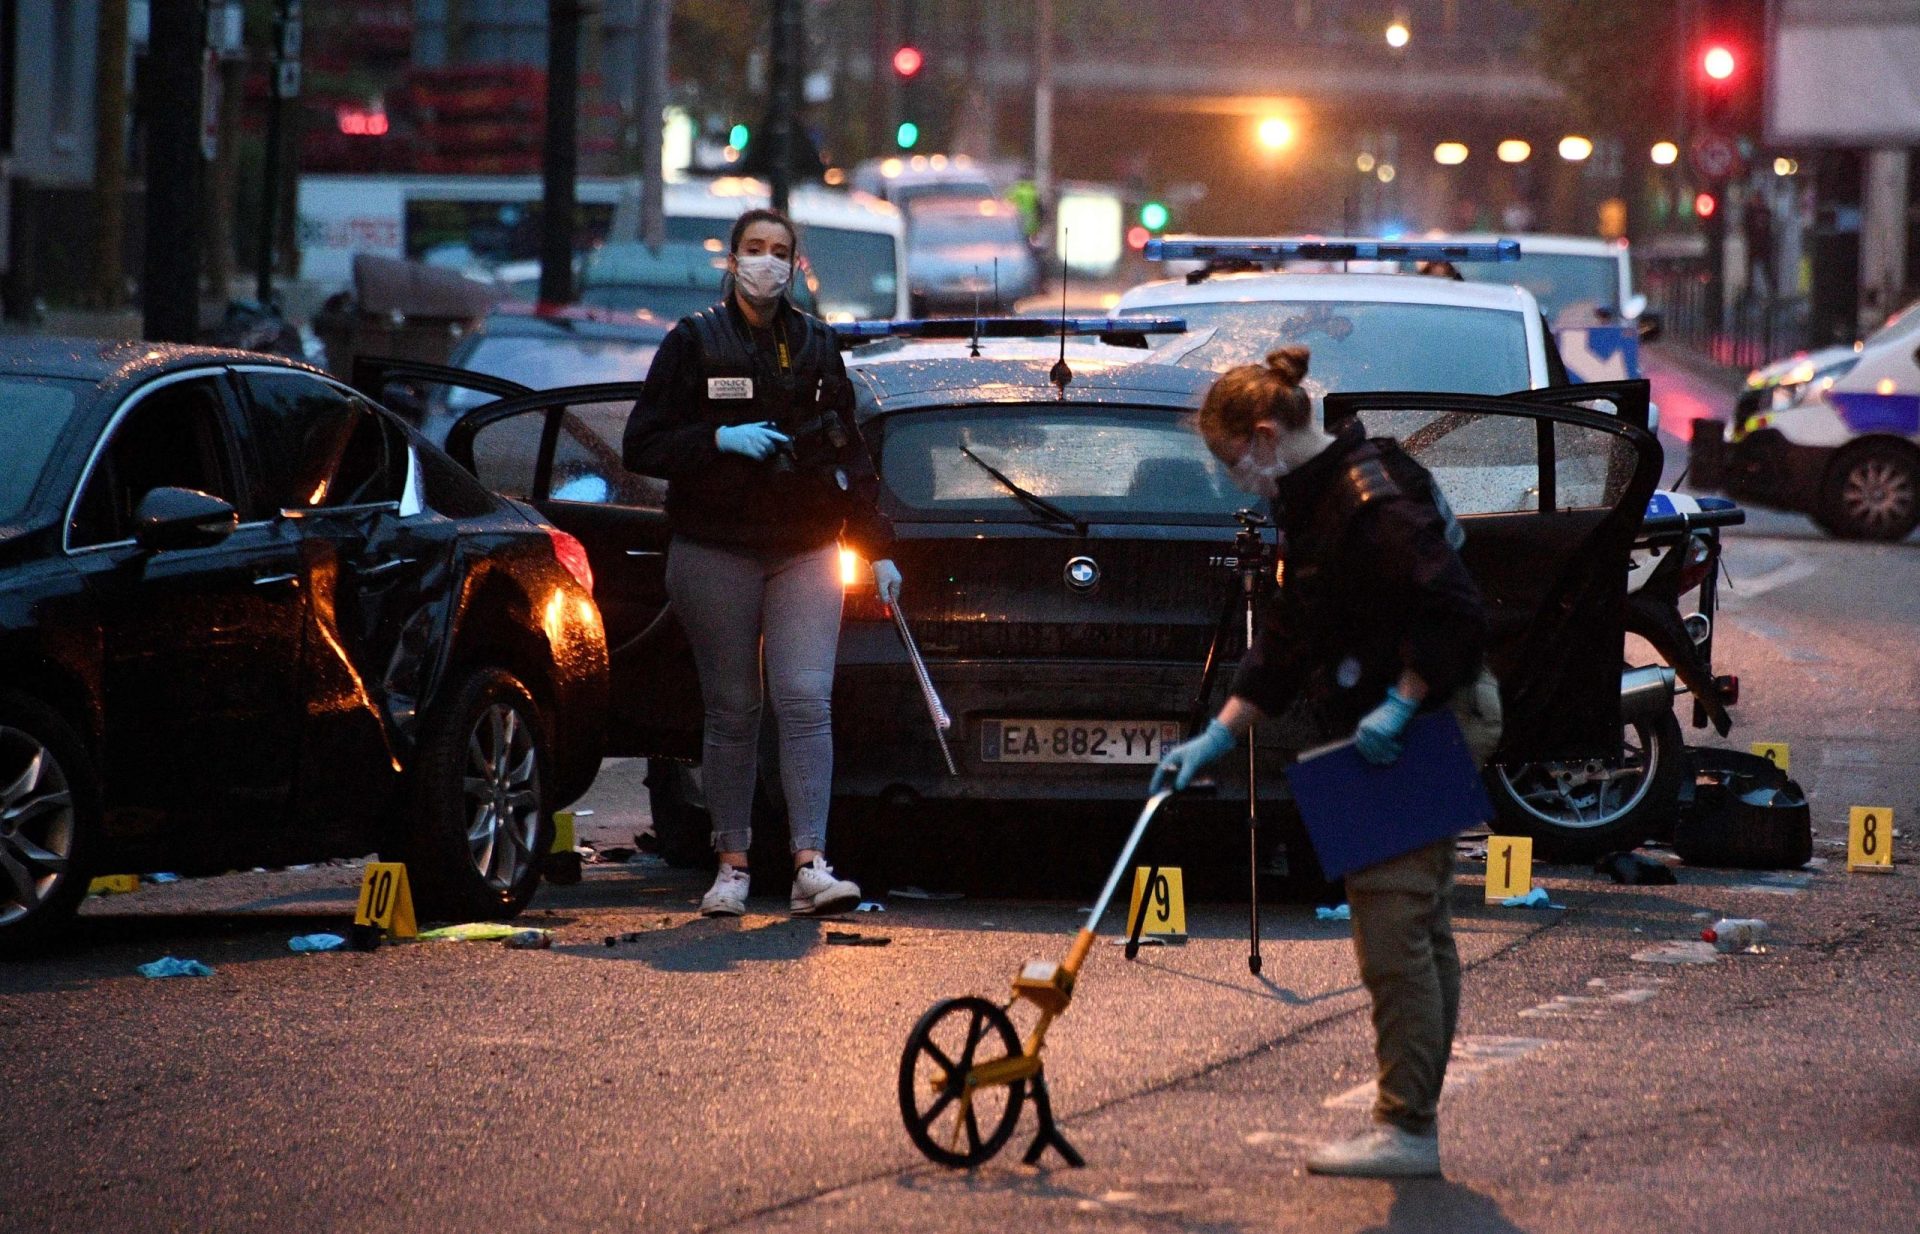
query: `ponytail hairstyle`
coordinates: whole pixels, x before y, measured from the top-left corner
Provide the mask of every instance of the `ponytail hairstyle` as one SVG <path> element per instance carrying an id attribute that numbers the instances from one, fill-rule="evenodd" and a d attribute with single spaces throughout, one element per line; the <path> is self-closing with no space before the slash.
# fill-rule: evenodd
<path id="1" fill-rule="evenodd" d="M 1310 350 L 1298 345 L 1279 348 L 1269 353 L 1262 364 L 1241 365 L 1226 372 L 1209 388 L 1197 418 L 1199 431 L 1210 442 L 1238 441 L 1251 437 L 1256 426 L 1271 419 L 1284 431 L 1296 431 L 1308 427 L 1312 414 L 1312 399 L 1302 385 L 1308 370 Z"/>

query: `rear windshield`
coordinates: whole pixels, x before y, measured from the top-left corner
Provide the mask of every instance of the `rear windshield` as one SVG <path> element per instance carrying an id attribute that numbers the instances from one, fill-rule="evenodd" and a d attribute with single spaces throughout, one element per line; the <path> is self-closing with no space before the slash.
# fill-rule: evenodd
<path id="1" fill-rule="evenodd" d="M 885 485 L 902 507 L 929 520 L 1039 521 L 1039 517 L 966 454 L 968 450 L 1017 485 L 1088 521 L 1220 523 L 1252 500 L 1231 485 L 1222 466 L 1209 453 L 1185 413 L 1163 410 L 1041 405 L 898 413 L 882 425 L 881 470 Z"/>
<path id="2" fill-rule="evenodd" d="M 0 441 L 5 441 L 8 458 L 5 466 L 0 468 L 0 522 L 10 520 L 23 513 L 63 432 L 68 426 L 86 385 L 77 382 L 0 376 Z"/>
<path id="3" fill-rule="evenodd" d="M 1330 391 L 1410 390 L 1498 395 L 1531 387 L 1525 318 L 1517 312 L 1446 305 L 1327 301 L 1269 302 L 1188 303 L 1174 310 L 1188 322 L 1189 338 L 1209 329 L 1212 335 L 1177 360 L 1185 367 L 1222 372 L 1239 365 L 1262 362 L 1269 351 L 1296 343 L 1311 348 L 1310 376 Z M 1167 309 L 1133 309 L 1127 315 L 1159 315 Z"/>
<path id="4" fill-rule="evenodd" d="M 453 361 L 457 367 L 516 382 L 534 390 L 603 382 L 644 381 L 658 347 L 655 343 L 553 336 L 482 335 L 472 344 L 471 349 Z M 459 412 L 493 400 L 494 395 L 459 387 L 447 391 L 447 407 Z"/>
<path id="5" fill-rule="evenodd" d="M 1550 321 L 1567 308 L 1581 305 L 1619 312 L 1619 260 L 1611 256 L 1586 256 L 1567 254 L 1525 254 L 1515 262 L 1460 262 L 1454 264 L 1467 281 L 1518 285 L 1533 293 Z"/>

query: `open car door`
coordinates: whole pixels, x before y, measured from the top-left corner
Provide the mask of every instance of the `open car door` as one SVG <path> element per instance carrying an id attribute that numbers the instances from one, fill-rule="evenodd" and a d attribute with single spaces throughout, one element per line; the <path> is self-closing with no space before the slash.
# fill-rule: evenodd
<path id="1" fill-rule="evenodd" d="M 594 595 L 605 622 L 611 665 L 610 754 L 698 758 L 702 719 L 697 676 L 683 630 L 669 613 L 664 578 L 670 531 L 665 510 L 666 482 L 627 471 L 619 447 L 627 419 L 644 386 L 639 382 L 617 382 L 524 393 L 484 403 L 451 422 L 444 449 L 491 490 L 526 502 L 585 545 L 594 573 Z"/>
<path id="2" fill-rule="evenodd" d="M 1501 681 L 1506 730 L 1496 762 L 1617 757 L 1621 739 L 1621 664 L 1629 554 L 1658 476 L 1662 454 L 1655 438 L 1630 414 L 1606 414 L 1527 395 L 1504 397 L 1427 393 L 1329 394 L 1324 415 L 1330 430 L 1357 416 L 1369 437 L 1392 437 L 1431 473 L 1467 535 L 1461 556 L 1483 592 L 1491 618 L 1490 666 Z M 1597 387 L 1579 387 L 1584 399 L 1604 398 Z"/>

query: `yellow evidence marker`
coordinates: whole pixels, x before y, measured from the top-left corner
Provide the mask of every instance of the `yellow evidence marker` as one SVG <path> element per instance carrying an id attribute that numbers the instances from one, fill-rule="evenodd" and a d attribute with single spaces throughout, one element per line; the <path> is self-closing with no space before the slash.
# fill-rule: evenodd
<path id="1" fill-rule="evenodd" d="M 1751 747 L 1751 752 L 1775 765 L 1783 773 L 1788 773 L 1790 769 L 1789 748 L 1788 743 L 1754 742 Z"/>
<path id="2" fill-rule="evenodd" d="M 1495 835 L 1488 838 L 1487 869 L 1485 888 L 1485 903 L 1498 903 L 1506 899 L 1529 894 L 1532 889 L 1531 867 L 1532 861 L 1532 837 Z"/>
<path id="3" fill-rule="evenodd" d="M 96 877 L 91 880 L 88 889 L 87 895 L 124 894 L 138 890 L 140 883 L 139 876 L 131 874 L 117 874 Z"/>
<path id="4" fill-rule="evenodd" d="M 575 813 L 569 810 L 563 810 L 554 812 L 555 832 L 554 840 L 549 853 L 571 853 L 576 847 Z"/>
<path id="5" fill-rule="evenodd" d="M 394 862 L 371 862 L 366 867 L 354 919 L 354 925 L 377 927 L 395 938 L 415 938 L 418 931 L 405 864 Z"/>
<path id="6" fill-rule="evenodd" d="M 1141 935 L 1185 940 L 1186 932 L 1182 871 L 1173 867 L 1160 867 L 1150 890 L 1146 886 L 1148 867 L 1136 867 L 1135 877 L 1128 917 L 1129 936 L 1146 902 L 1146 918 L 1141 930 Z"/>
<path id="7" fill-rule="evenodd" d="M 1892 808 L 1851 806 L 1847 867 L 1850 872 L 1860 871 L 1892 874 L 1893 825 L 1894 815 Z"/>

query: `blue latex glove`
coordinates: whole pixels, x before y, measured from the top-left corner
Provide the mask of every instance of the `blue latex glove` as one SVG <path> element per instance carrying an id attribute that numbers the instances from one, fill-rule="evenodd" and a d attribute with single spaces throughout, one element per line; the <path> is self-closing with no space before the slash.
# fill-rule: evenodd
<path id="1" fill-rule="evenodd" d="M 1355 731 L 1354 742 L 1356 749 L 1368 762 L 1378 765 L 1388 765 L 1397 760 L 1403 751 L 1401 736 L 1416 714 L 1419 704 L 1401 695 L 1396 687 L 1389 690 L 1383 702 L 1361 719 Z"/>
<path id="2" fill-rule="evenodd" d="M 900 595 L 903 581 L 901 573 L 890 559 L 881 559 L 874 562 L 872 568 L 878 596 L 881 602 L 890 607 L 896 603 Z"/>
<path id="3" fill-rule="evenodd" d="M 1227 753 L 1236 745 L 1238 740 L 1231 730 L 1217 720 L 1212 720 L 1201 734 L 1166 751 L 1150 782 L 1150 794 L 1160 792 L 1168 778 L 1172 777 L 1171 787 L 1177 791 L 1186 789 L 1201 770 Z"/>
<path id="4" fill-rule="evenodd" d="M 771 422 L 722 426 L 715 431 L 715 444 L 723 452 L 735 453 L 756 461 L 762 461 L 771 456 L 781 444 L 790 444 L 791 438 L 776 429 Z"/>

